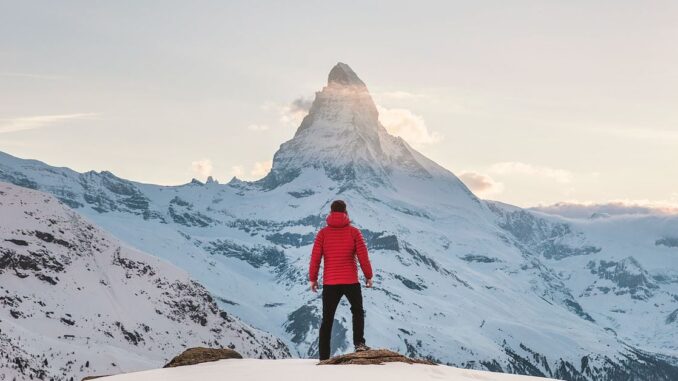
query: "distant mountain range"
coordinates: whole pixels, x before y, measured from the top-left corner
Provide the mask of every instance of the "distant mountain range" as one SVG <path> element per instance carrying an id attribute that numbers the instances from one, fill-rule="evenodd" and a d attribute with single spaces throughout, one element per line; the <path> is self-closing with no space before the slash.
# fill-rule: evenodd
<path id="1" fill-rule="evenodd" d="M 160 186 L 127 181 L 107 172 L 82 173 L 0 153 L 0 180 L 51 194 L 128 245 L 169 262 L 186 271 L 212 294 L 219 307 L 257 328 L 280 338 L 297 357 L 315 357 L 322 302 L 307 290 L 307 265 L 315 232 L 322 226 L 331 201 L 338 198 L 347 200 L 350 218 L 364 233 L 376 273 L 374 290 L 365 290 L 367 344 L 389 347 L 412 356 L 425 357 L 456 366 L 573 380 L 678 380 L 678 217 L 646 215 L 573 220 L 477 198 L 453 173 L 420 154 L 402 139 L 389 134 L 379 122 L 377 109 L 364 82 L 347 65 L 339 63 L 330 72 L 327 85 L 319 92 L 294 137 L 275 153 L 271 172 L 260 181 L 246 182 L 235 178 L 227 184 L 192 182 L 179 186 Z M 334 352 L 350 349 L 350 311 L 340 307 L 333 335 Z M 3 323 L 18 324 L 28 317 L 9 317 L 10 306 L 0 308 Z M 11 287 L 2 285 L 13 292 L 25 281 L 8 270 L 1 279 L 12 277 Z M 285 350 L 263 335 L 270 355 L 282 356 Z M 76 271 L 62 278 L 78 278 Z M 2 221 L 9 229 L 13 222 Z"/>

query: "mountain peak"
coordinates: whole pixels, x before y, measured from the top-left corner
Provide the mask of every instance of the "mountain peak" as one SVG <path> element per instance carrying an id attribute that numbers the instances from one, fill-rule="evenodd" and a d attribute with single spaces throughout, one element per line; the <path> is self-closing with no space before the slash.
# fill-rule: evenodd
<path id="1" fill-rule="evenodd" d="M 328 76 L 328 86 L 334 83 L 346 86 L 365 86 L 365 84 L 350 67 L 350 66 L 344 63 L 339 62 L 332 68 Z"/>
<path id="2" fill-rule="evenodd" d="M 318 92 L 308 112 L 292 139 L 282 144 L 274 156 L 271 172 L 259 182 L 268 190 L 292 181 L 304 172 L 314 169 L 324 171 L 328 178 L 343 185 L 360 183 L 389 187 L 393 186 L 392 179 L 394 175 L 414 176 L 419 179 L 431 179 L 435 176 L 444 178 L 456 188 L 462 188 L 465 194 L 470 193 L 454 175 L 417 152 L 402 139 L 389 134 L 379 120 L 379 113 L 366 85 L 347 64 L 339 62 L 331 70 L 328 77 L 328 84 Z"/>

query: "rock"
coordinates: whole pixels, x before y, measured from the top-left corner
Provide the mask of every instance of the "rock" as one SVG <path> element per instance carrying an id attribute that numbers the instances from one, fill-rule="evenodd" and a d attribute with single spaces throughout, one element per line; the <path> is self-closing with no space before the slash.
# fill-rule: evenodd
<path id="1" fill-rule="evenodd" d="M 336 83 L 345 86 L 360 86 L 365 87 L 365 84 L 347 64 L 339 62 L 332 68 L 329 74 L 328 79 L 328 86 L 332 83 Z"/>
<path id="2" fill-rule="evenodd" d="M 83 378 L 82 381 L 92 380 L 94 379 L 106 377 L 107 377 L 111 375 L 100 375 L 98 376 L 88 376 Z"/>
<path id="3" fill-rule="evenodd" d="M 401 362 L 411 364 L 419 363 L 417 364 L 437 365 L 436 363 L 423 359 L 413 359 L 387 349 L 375 349 L 366 351 L 357 352 L 336 356 L 326 360 L 320 361 L 318 365 L 342 365 L 355 364 L 360 365 L 383 364 L 389 362 Z"/>
<path id="4" fill-rule="evenodd" d="M 193 348 L 189 348 L 179 355 L 173 358 L 169 363 L 163 367 L 166 368 L 191 365 L 208 362 L 216 361 L 224 359 L 242 359 L 242 356 L 237 352 L 231 349 L 225 348 L 220 349 L 212 348 L 197 347 Z"/>

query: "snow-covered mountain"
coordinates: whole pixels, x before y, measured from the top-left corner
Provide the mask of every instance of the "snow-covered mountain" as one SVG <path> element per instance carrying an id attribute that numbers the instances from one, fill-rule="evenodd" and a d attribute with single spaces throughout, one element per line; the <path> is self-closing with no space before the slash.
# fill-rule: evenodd
<path id="1" fill-rule="evenodd" d="M 401 139 L 390 135 L 378 121 L 378 112 L 365 85 L 345 63 L 334 67 L 294 137 L 276 152 L 270 174 L 255 183 L 234 179 L 227 184 L 193 182 L 173 187 L 144 184 L 123 180 L 108 172 L 79 172 L 0 154 L 0 180 L 51 193 L 128 244 L 169 261 L 188 272 L 215 296 L 220 306 L 249 323 L 282 338 L 299 357 L 315 356 L 321 309 L 319 296 L 307 290 L 307 267 L 314 234 L 322 225 L 332 199 L 346 199 L 352 220 L 364 233 L 376 273 L 375 289 L 365 291 L 367 343 L 464 367 L 576 380 L 669 380 L 678 378 L 678 218 L 650 216 L 627 219 L 570 220 L 476 198 L 454 174 L 420 154 Z M 334 351 L 349 350 L 350 311 L 340 307 L 333 336 Z"/>
<path id="2" fill-rule="evenodd" d="M 157 258 L 131 248 L 104 232 L 50 195 L 0 182 L 0 380 L 42 379 L 51 380 L 79 379 L 86 375 L 118 373 L 163 366 L 169 358 L 192 346 L 232 346 L 246 356 L 269 358 L 290 357 L 287 347 L 276 338 L 255 329 L 220 309 L 206 290 L 191 280 L 185 272 Z"/>

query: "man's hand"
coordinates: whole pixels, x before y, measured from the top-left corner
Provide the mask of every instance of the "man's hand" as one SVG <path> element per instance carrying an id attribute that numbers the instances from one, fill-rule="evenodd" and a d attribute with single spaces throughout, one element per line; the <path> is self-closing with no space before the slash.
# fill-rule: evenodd
<path id="1" fill-rule="evenodd" d="M 315 293 L 317 293 L 318 286 L 316 281 L 311 281 L 310 284 L 310 290 Z"/>
<path id="2" fill-rule="evenodd" d="M 366 280 L 366 288 L 372 288 L 373 286 L 373 280 L 370 278 Z"/>

